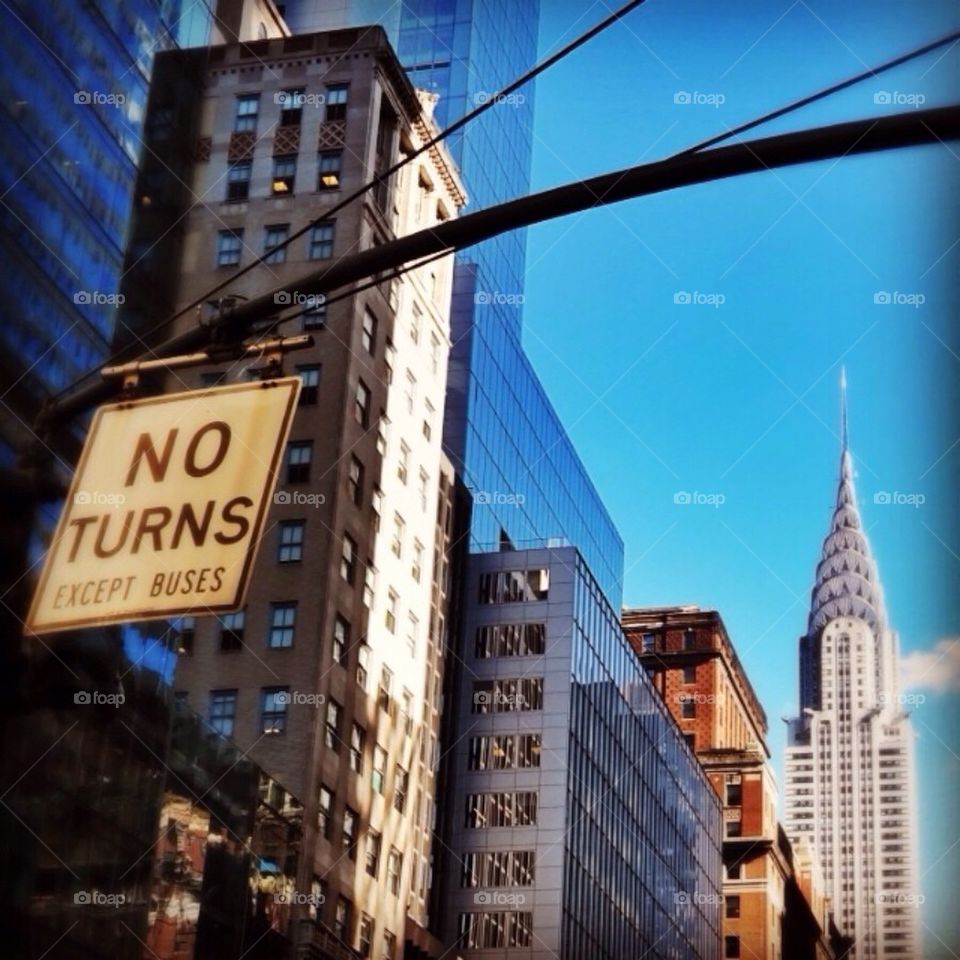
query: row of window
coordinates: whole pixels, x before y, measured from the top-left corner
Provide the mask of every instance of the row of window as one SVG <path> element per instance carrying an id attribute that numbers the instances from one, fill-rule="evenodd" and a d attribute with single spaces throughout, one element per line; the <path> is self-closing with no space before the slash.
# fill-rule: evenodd
<path id="1" fill-rule="evenodd" d="M 486 572 L 481 574 L 479 588 L 479 602 L 483 604 L 542 601 L 548 599 L 549 585 L 549 568 L 528 570 Z"/>
<path id="2" fill-rule="evenodd" d="M 351 931 L 353 924 L 353 903 L 342 896 L 337 899 L 334 917 L 334 932 L 343 943 L 351 943 Z M 357 947 L 361 957 L 370 958 L 372 954 L 376 926 L 374 918 L 363 912 L 357 925 Z M 385 929 L 382 935 L 382 960 L 393 960 L 396 951 L 397 937 L 390 931 Z"/>
<path id="3" fill-rule="evenodd" d="M 297 601 L 271 602 L 268 617 L 266 638 L 268 647 L 274 649 L 290 648 L 293 644 L 297 610 Z M 246 625 L 246 610 L 239 610 L 219 615 L 220 633 L 219 639 L 221 651 L 228 652 L 239 651 L 244 645 L 244 637 Z M 197 620 L 192 616 L 185 616 L 180 619 L 178 631 L 179 652 L 189 654 L 193 650 Z M 279 550 L 294 549 L 299 545 L 294 542 L 285 542 L 282 533 Z"/>
<path id="4" fill-rule="evenodd" d="M 499 770 L 540 767 L 542 739 L 541 734 L 506 734 L 477 736 L 471 738 L 468 751 L 468 769 L 472 771 L 481 770 Z"/>
<path id="5" fill-rule="evenodd" d="M 283 734 L 286 729 L 287 708 L 290 701 L 289 687 L 276 687 L 262 688 L 260 695 L 260 723 L 259 728 L 261 734 Z M 219 733 L 225 737 L 233 737 L 236 716 L 238 692 L 235 688 L 210 691 L 208 717 L 210 725 Z"/>
<path id="6" fill-rule="evenodd" d="M 482 659 L 497 657 L 541 655 L 545 653 L 546 639 L 546 625 L 542 623 L 513 623 L 479 627 L 476 632 L 475 647 L 475 657 Z"/>
<path id="7" fill-rule="evenodd" d="M 473 686 L 472 712 L 479 714 L 502 712 L 543 710 L 543 677 L 524 677 L 474 681 Z"/>
<path id="8" fill-rule="evenodd" d="M 489 887 L 530 886 L 535 883 L 535 850 L 506 850 L 504 851 L 488 851 L 468 852 L 463 855 L 461 881 L 461 886 L 465 888 Z"/>
<path id="9" fill-rule="evenodd" d="M 298 159 L 297 154 L 279 154 L 272 157 L 272 173 L 270 183 L 270 197 L 287 197 L 295 194 Z M 252 159 L 230 161 L 227 169 L 225 203 L 241 203 L 249 200 L 253 166 Z M 340 189 L 342 165 L 342 150 L 328 150 L 317 153 L 316 192 L 326 192 Z M 268 232 L 280 227 L 266 227 Z M 267 262 L 283 262 L 273 260 L 268 258 Z M 268 250 L 273 244 L 266 244 Z"/>
<path id="10" fill-rule="evenodd" d="M 492 792 L 468 794 L 466 800 L 465 828 L 472 829 L 530 826 L 537 824 L 537 804 L 538 796 L 536 791 L 520 791 L 518 792 Z"/>
<path id="11" fill-rule="evenodd" d="M 304 88 L 291 88 L 274 93 L 274 100 L 281 106 L 279 126 L 284 127 L 300 126 L 303 108 L 306 104 L 323 103 L 325 122 L 337 122 L 345 119 L 348 101 L 349 84 L 327 84 L 323 95 L 312 94 L 308 96 Z M 256 132 L 260 110 L 260 93 L 238 95 L 235 100 L 234 132 Z"/>
<path id="12" fill-rule="evenodd" d="M 218 267 L 235 266 L 240 264 L 244 243 L 244 227 L 219 230 L 217 240 L 216 263 Z M 307 257 L 311 260 L 329 259 L 333 256 L 335 229 L 334 221 L 326 221 L 314 225 L 307 236 Z M 273 249 L 285 241 L 289 233 L 289 224 L 274 224 L 265 227 L 264 242 L 264 254 L 270 253 L 265 262 L 273 264 L 284 263 L 288 247 L 277 250 Z"/>
<path id="13" fill-rule="evenodd" d="M 532 911 L 498 911 L 496 912 L 477 912 L 461 914 L 459 920 L 460 947 L 466 949 L 523 948 L 532 946 Z"/>

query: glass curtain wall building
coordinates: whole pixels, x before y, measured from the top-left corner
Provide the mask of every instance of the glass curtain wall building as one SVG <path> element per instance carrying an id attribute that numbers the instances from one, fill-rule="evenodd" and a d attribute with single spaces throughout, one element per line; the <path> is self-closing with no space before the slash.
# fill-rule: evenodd
<path id="1" fill-rule="evenodd" d="M 717 957 L 720 943 L 721 811 L 718 797 L 622 632 L 617 617 L 578 551 L 570 547 L 472 554 L 466 568 L 468 607 L 464 622 L 463 666 L 451 704 L 456 729 L 451 741 L 446 852 L 437 884 L 443 900 L 443 939 L 461 951 L 524 949 L 530 957 L 617 959 L 625 957 Z"/>
<path id="2" fill-rule="evenodd" d="M 444 432 L 445 450 L 474 498 L 469 540 L 473 551 L 558 537 L 578 545 L 613 607 L 620 606 L 623 556 L 623 543 L 522 348 L 521 335 L 525 257 L 525 231 L 501 235 L 458 255 L 451 315 L 453 346 L 450 362 Z M 294 34 L 374 22 L 384 27 L 413 83 L 438 95 L 434 115 L 441 128 L 489 97 L 537 61 L 538 0 L 404 0 L 399 4 L 381 0 L 289 0 L 283 9 L 286 20 Z M 450 139 L 449 145 L 470 197 L 465 213 L 529 192 L 533 133 L 533 83 L 497 105 Z"/>
<path id="3" fill-rule="evenodd" d="M 0 462 L 9 463 L 41 401 L 105 358 L 112 335 L 123 252 L 153 56 L 157 49 L 207 42 L 212 13 L 200 0 L 103 0 L 95 4 L 67 3 L 41 4 L 12 0 L 0 11 L 0 57 L 4 65 L 0 82 L 0 245 L 4 264 L 0 294 L 8 310 L 0 331 L 3 380 L 13 385 L 5 396 L 0 421 Z"/>

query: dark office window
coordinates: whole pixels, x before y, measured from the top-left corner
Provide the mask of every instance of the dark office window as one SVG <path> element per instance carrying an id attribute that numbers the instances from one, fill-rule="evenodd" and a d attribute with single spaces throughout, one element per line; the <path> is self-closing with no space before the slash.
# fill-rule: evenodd
<path id="1" fill-rule="evenodd" d="M 236 689 L 228 690 L 214 690 L 209 693 L 209 711 L 208 716 L 211 727 L 225 737 L 233 737 L 236 712 L 237 694 Z"/>
<path id="2" fill-rule="evenodd" d="M 336 121 L 345 119 L 348 99 L 348 84 L 334 84 L 326 86 L 325 103 L 325 121 Z"/>
<path id="3" fill-rule="evenodd" d="M 278 561 L 282 563 L 297 562 L 302 559 L 305 526 L 305 522 L 300 520 L 284 521 L 279 524 Z"/>
<path id="4" fill-rule="evenodd" d="M 365 351 L 371 355 L 375 353 L 376 345 L 376 341 L 377 321 L 375 317 L 369 310 L 365 310 L 362 325 L 362 344 Z"/>
<path id="5" fill-rule="evenodd" d="M 243 643 L 245 612 L 241 610 L 224 614 L 219 617 L 220 625 L 220 651 L 234 651 L 242 649 Z"/>
<path id="6" fill-rule="evenodd" d="M 682 681 L 685 684 L 692 684 L 696 682 L 696 666 L 693 665 L 683 666 Z"/>
<path id="7" fill-rule="evenodd" d="M 289 224 L 268 225 L 265 229 L 264 254 L 286 241 L 289 229 Z M 285 262 L 287 249 L 285 246 L 265 256 L 265 264 L 279 264 Z"/>
<path id="8" fill-rule="evenodd" d="M 740 940 L 739 936 L 731 935 L 724 936 L 724 958 L 740 958 L 741 954 L 740 949 Z"/>
<path id="9" fill-rule="evenodd" d="M 370 390 L 361 379 L 356 386 L 354 411 L 356 420 L 364 429 L 368 428 L 371 397 Z"/>
<path id="10" fill-rule="evenodd" d="M 344 811 L 342 834 L 343 847 L 349 859 L 354 860 L 356 859 L 359 816 L 355 811 L 347 806 Z"/>
<path id="11" fill-rule="evenodd" d="M 293 602 L 271 603 L 271 616 L 268 643 L 269 647 L 274 649 L 287 648 L 293 646 L 297 604 Z"/>
<path id="12" fill-rule="evenodd" d="M 234 130 L 238 132 L 256 132 L 259 107 L 259 94 L 249 94 L 236 97 L 236 108 Z"/>
<path id="13" fill-rule="evenodd" d="M 378 877 L 382 844 L 382 838 L 380 833 L 370 828 L 367 833 L 367 838 L 365 858 L 365 868 L 367 873 L 373 877 Z"/>
<path id="14" fill-rule="evenodd" d="M 325 222 L 315 225 L 311 230 L 309 242 L 308 255 L 310 260 L 328 259 L 333 256 L 335 226 L 333 222 Z"/>
<path id="15" fill-rule="evenodd" d="M 299 399 L 299 406 L 317 405 L 318 399 L 321 367 L 314 365 L 309 366 L 301 366 L 297 368 L 301 381 L 301 389 Z"/>
<path id="16" fill-rule="evenodd" d="M 325 151 L 320 153 L 318 159 L 318 191 L 326 191 L 339 189 L 341 182 L 342 151 Z"/>
<path id="17" fill-rule="evenodd" d="M 334 796 L 333 792 L 324 785 L 321 785 L 319 792 L 318 803 L 318 829 L 325 839 L 329 839 L 331 833 Z"/>
<path id="18" fill-rule="evenodd" d="M 299 126 L 301 122 L 305 93 L 304 88 L 296 88 L 281 91 L 275 96 L 281 108 L 279 125 L 284 127 Z"/>
<path id="19" fill-rule="evenodd" d="M 196 619 L 192 616 L 185 616 L 180 618 L 177 628 L 176 643 L 177 641 L 177 653 L 189 656 L 193 651 L 195 636 Z"/>
<path id="20" fill-rule="evenodd" d="M 217 266 L 232 266 L 240 263 L 243 238 L 243 228 L 220 230 L 218 234 L 217 259 Z"/>
<path id="21" fill-rule="evenodd" d="M 327 305 L 325 299 L 319 296 L 310 300 L 310 306 L 302 316 L 302 328 L 305 330 L 319 330 L 325 328 L 327 317 Z"/>
<path id="22" fill-rule="evenodd" d="M 363 496 L 364 468 L 362 463 L 357 457 L 352 456 L 349 468 L 348 477 L 348 483 L 351 499 L 355 505 L 361 505 Z"/>
<path id="23" fill-rule="evenodd" d="M 724 896 L 725 918 L 735 919 L 740 917 L 740 899 L 739 895 L 732 895 L 728 894 Z"/>
<path id="24" fill-rule="evenodd" d="M 742 806 L 742 784 L 739 782 L 728 782 L 726 785 L 726 804 L 730 806 Z"/>
<path id="25" fill-rule="evenodd" d="M 261 733 L 266 734 L 281 734 L 285 732 L 286 726 L 287 706 L 289 698 L 288 687 L 274 687 L 262 689 L 261 714 Z"/>
<path id="26" fill-rule="evenodd" d="M 288 443 L 287 454 L 287 483 L 304 483 L 309 481 L 312 456 L 312 441 L 297 441 Z"/>
<path id="27" fill-rule="evenodd" d="M 292 196 L 294 192 L 297 159 L 296 155 L 283 155 L 274 157 L 273 166 L 273 174 L 271 184 L 271 191 L 274 196 Z"/>
<path id="28" fill-rule="evenodd" d="M 348 534 L 344 534 L 342 544 L 340 566 L 340 576 L 348 583 L 353 584 L 354 580 L 357 548 L 356 543 Z"/>
<path id="29" fill-rule="evenodd" d="M 226 202 L 242 202 L 248 200 L 252 165 L 250 160 L 230 162 L 228 168 Z"/>

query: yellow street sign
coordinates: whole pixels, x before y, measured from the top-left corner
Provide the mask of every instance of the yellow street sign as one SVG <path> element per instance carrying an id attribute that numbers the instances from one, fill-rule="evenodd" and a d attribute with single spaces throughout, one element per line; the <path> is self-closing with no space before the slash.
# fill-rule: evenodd
<path id="1" fill-rule="evenodd" d="M 27 620 L 27 633 L 40 634 L 83 626 L 233 610 L 242 605 L 298 398 L 301 379 L 292 377 L 117 403 L 101 407 L 95 415 L 50 547 Z"/>

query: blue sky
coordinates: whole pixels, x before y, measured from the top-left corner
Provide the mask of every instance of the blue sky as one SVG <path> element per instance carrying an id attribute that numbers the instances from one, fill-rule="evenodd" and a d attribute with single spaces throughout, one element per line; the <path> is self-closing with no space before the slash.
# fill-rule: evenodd
<path id="1" fill-rule="evenodd" d="M 833 502 L 838 470 L 838 379 L 841 362 L 848 370 L 851 438 L 861 510 L 915 691 L 927 697 L 916 709 L 926 956 L 948 958 L 960 945 L 960 919 L 953 903 L 960 856 L 959 657 L 948 639 L 960 635 L 960 528 L 956 508 L 960 457 L 958 296 L 955 281 L 960 264 L 957 143 L 806 166 L 673 192 L 545 224 L 529 231 L 524 342 L 626 543 L 625 601 L 630 604 L 689 602 L 719 609 L 768 713 L 774 762 L 781 773 L 784 716 L 796 709 L 796 641 L 804 627 L 813 572 Z M 534 176 L 535 189 L 661 156 L 960 26 L 960 6 L 943 3 L 790 2 L 716 4 L 652 0 L 537 80 Z M 945 104 L 956 94 L 960 51 L 940 51 L 761 129 L 765 133 L 904 109 Z M 541 49 L 548 52 L 604 15 L 603 5 L 551 0 L 542 4 Z M 679 491 L 721 495 L 722 505 L 674 504 Z M 901 107 L 874 103 L 877 93 L 888 93 Z M 899 303 L 875 303 L 883 292 Z"/>

